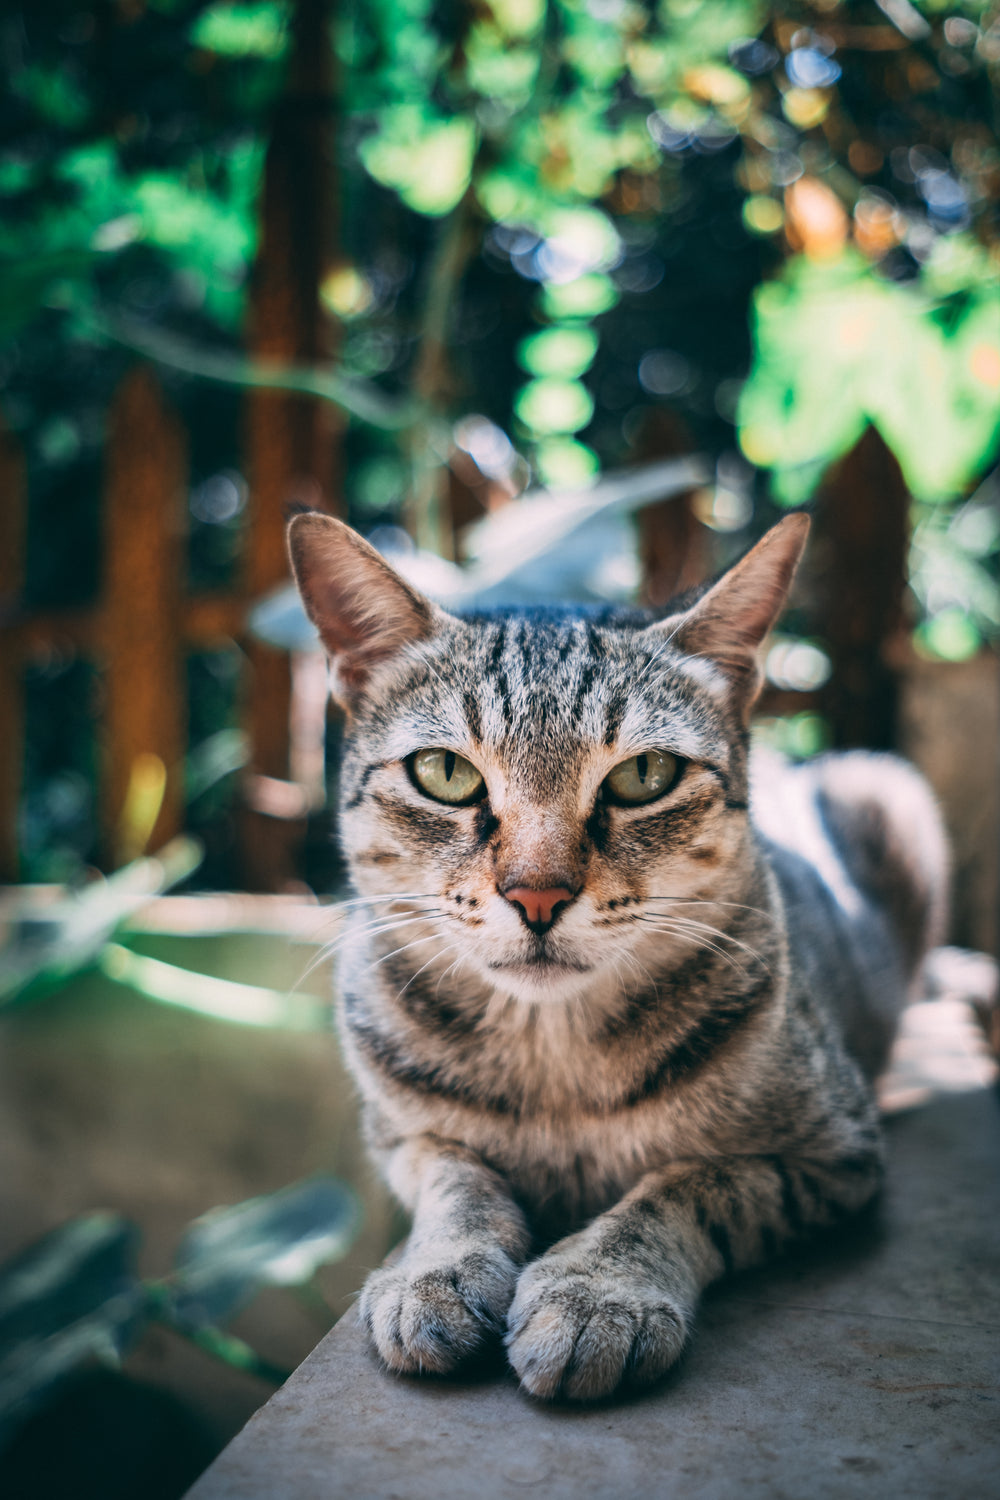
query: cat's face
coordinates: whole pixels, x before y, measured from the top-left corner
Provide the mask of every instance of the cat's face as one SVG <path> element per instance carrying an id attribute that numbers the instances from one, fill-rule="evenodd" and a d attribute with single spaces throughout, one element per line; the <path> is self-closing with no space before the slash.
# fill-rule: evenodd
<path id="1" fill-rule="evenodd" d="M 598 627 L 579 619 L 514 618 L 448 622 L 372 678 L 352 724 L 344 769 L 341 828 L 358 891 L 371 897 L 400 892 L 435 913 L 425 938 L 417 925 L 399 929 L 400 941 L 415 942 L 414 955 L 433 961 L 436 935 L 443 955 L 459 942 L 464 971 L 504 992 L 537 1001 L 589 987 L 606 972 L 636 971 L 648 946 L 663 946 L 666 931 L 681 953 L 694 951 L 706 900 L 727 895 L 727 877 L 746 832 L 744 737 L 734 727 L 728 680 L 708 660 L 681 656 L 657 629 Z M 531 892 L 563 892 L 553 911 L 532 903 Z"/>
<path id="2" fill-rule="evenodd" d="M 607 975 L 641 975 L 645 957 L 670 945 L 682 956 L 705 944 L 713 903 L 727 899 L 747 833 L 745 724 L 759 679 L 756 650 L 782 603 L 806 533 L 804 517 L 790 517 L 691 607 L 649 627 L 638 620 L 599 624 L 568 614 L 462 620 L 446 615 L 415 593 L 354 532 L 328 517 L 306 514 L 292 523 L 289 547 L 303 599 L 335 663 L 335 690 L 349 712 L 341 801 L 341 834 L 359 892 L 370 900 L 371 932 L 397 938 L 396 947 L 443 973 L 447 967 L 503 994 L 535 1001 L 583 992 Z"/>

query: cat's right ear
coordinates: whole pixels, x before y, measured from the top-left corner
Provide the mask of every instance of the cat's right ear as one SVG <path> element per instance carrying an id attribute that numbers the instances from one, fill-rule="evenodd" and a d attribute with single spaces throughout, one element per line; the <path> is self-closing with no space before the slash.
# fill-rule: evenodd
<path id="1" fill-rule="evenodd" d="M 326 514 L 311 511 L 292 518 L 287 534 L 290 563 L 304 606 L 334 664 L 333 694 L 346 706 L 360 695 L 373 669 L 399 652 L 406 645 L 429 637 L 436 632 L 441 613 L 397 574 L 375 549 L 346 524 Z"/>
<path id="2" fill-rule="evenodd" d="M 670 616 L 648 629 L 650 634 L 673 644 L 679 651 L 709 659 L 727 680 L 747 718 L 763 682 L 759 650 L 777 619 L 784 604 L 809 531 L 809 518 L 801 512 L 789 515 L 771 529 L 737 564 L 727 571 L 684 612 Z"/>

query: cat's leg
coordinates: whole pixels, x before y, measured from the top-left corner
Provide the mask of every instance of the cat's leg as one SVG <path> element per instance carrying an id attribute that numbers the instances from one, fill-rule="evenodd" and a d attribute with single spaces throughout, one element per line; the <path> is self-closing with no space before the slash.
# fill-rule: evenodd
<path id="1" fill-rule="evenodd" d="M 876 1192 L 881 1179 L 881 1157 L 875 1148 L 863 1156 L 824 1163 L 752 1157 L 694 1165 L 687 1163 L 649 1174 L 615 1206 L 578 1233 L 559 1242 L 522 1272 L 508 1316 L 507 1344 L 510 1361 L 526 1389 L 536 1396 L 591 1400 L 609 1394 L 624 1382 L 647 1383 L 660 1377 L 678 1359 L 688 1338 L 700 1290 L 724 1273 L 759 1262 L 812 1227 L 827 1224 L 861 1208 Z"/>
<path id="2" fill-rule="evenodd" d="M 405 1140 L 387 1153 L 384 1165 L 391 1185 L 413 1214 L 413 1227 L 399 1260 L 372 1273 L 361 1296 L 361 1314 L 385 1363 L 397 1372 L 448 1372 L 490 1336 L 500 1333 L 531 1240 L 524 1217 L 501 1178 L 464 1145 L 428 1134 Z"/>

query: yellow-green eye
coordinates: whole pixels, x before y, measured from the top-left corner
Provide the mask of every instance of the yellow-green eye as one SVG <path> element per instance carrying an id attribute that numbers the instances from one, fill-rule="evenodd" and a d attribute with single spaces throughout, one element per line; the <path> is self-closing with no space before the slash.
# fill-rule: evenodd
<path id="1" fill-rule="evenodd" d="M 477 800 L 484 789 L 484 780 L 480 772 L 465 758 L 451 750 L 432 748 L 415 752 L 410 762 L 413 779 L 420 789 L 435 800 L 456 805 L 466 804 Z"/>
<path id="2" fill-rule="evenodd" d="M 679 758 L 667 752 L 650 750 L 630 758 L 616 766 L 605 779 L 603 785 L 609 800 L 627 805 L 635 805 L 651 802 L 669 789 L 677 780 L 683 763 Z"/>

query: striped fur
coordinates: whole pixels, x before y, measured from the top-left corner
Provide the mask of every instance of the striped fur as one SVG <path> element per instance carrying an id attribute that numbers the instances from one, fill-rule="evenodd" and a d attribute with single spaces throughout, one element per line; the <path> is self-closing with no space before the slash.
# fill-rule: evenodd
<path id="1" fill-rule="evenodd" d="M 663 1374 L 683 1349 L 703 1286 L 861 1208 L 879 1188 L 883 1153 L 868 1075 L 883 1061 L 895 1016 L 942 913 L 946 858 L 937 812 L 923 783 L 900 762 L 862 754 L 825 758 L 800 769 L 749 759 L 747 723 L 758 681 L 757 650 L 780 608 L 805 537 L 801 516 L 788 519 L 696 602 L 657 622 L 641 612 L 552 610 L 454 619 L 417 598 L 356 535 L 330 518 L 304 515 L 291 524 L 291 554 L 305 601 L 335 661 L 337 690 L 348 712 L 340 828 L 358 892 L 339 954 L 342 1043 L 363 1097 L 368 1138 L 386 1179 L 415 1222 L 403 1256 L 368 1279 L 361 1307 L 380 1355 L 395 1371 L 448 1371 L 486 1339 L 505 1334 L 510 1363 L 533 1395 L 589 1399 Z M 486 796 L 466 807 L 425 796 L 406 767 L 418 749 L 450 748 L 482 772 Z M 613 767 L 654 748 L 683 758 L 675 787 L 645 806 L 614 806 L 602 788 Z M 540 937 L 502 891 L 563 888 L 573 897 Z"/>

